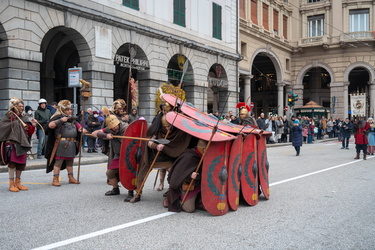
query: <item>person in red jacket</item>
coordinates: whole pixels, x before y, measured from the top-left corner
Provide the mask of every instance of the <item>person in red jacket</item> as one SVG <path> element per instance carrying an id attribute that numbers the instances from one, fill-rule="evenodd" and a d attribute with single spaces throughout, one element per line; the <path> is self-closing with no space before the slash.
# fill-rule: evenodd
<path id="1" fill-rule="evenodd" d="M 366 160 L 367 150 L 368 139 L 367 138 L 367 133 L 370 128 L 370 127 L 369 123 L 362 119 L 361 119 L 354 123 L 354 125 L 355 133 L 354 133 L 356 148 L 356 152 L 357 154 L 355 158 L 353 159 L 359 159 L 360 157 L 360 152 L 362 149 L 364 156 L 363 154 L 363 159 Z"/>
<path id="2" fill-rule="evenodd" d="M 22 171 L 25 171 L 27 152 L 31 149 L 30 138 L 35 131 L 35 127 L 37 123 L 35 119 L 25 115 L 24 110 L 24 105 L 23 100 L 15 97 L 10 99 L 9 110 L 1 120 L 0 123 L 0 140 L 2 143 L 2 148 L 6 148 L 2 153 L 4 163 L 8 163 L 9 184 L 9 191 L 13 192 L 17 192 L 21 190 L 27 190 L 29 189 L 21 184 L 21 177 Z"/>

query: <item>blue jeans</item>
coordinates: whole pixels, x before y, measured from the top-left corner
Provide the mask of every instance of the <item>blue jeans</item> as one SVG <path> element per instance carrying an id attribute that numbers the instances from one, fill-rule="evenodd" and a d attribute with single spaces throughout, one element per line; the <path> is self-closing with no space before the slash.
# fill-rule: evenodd
<path id="1" fill-rule="evenodd" d="M 312 143 L 312 135 L 308 135 L 307 142 L 308 143 Z"/>
<path id="2" fill-rule="evenodd" d="M 44 140 L 44 136 L 45 136 L 42 130 L 41 129 L 37 129 L 38 144 L 37 151 L 37 155 L 40 156 L 42 155 L 43 151 L 44 151 L 42 147 L 44 143 L 44 147 L 45 145 Z M 46 138 L 46 142 L 48 138 L 48 137 L 47 135 Z"/>

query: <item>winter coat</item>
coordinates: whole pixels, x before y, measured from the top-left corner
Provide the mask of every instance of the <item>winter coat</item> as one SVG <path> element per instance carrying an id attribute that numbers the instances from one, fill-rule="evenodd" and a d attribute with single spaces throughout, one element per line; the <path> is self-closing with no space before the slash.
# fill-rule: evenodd
<path id="1" fill-rule="evenodd" d="M 290 122 L 287 120 L 283 120 L 284 124 L 284 129 L 283 134 L 289 134 L 290 128 Z"/>
<path id="2" fill-rule="evenodd" d="M 302 126 L 300 125 L 296 126 L 293 126 L 291 129 L 291 133 L 293 134 L 292 137 L 292 146 L 302 146 L 303 137 L 302 136 Z"/>
<path id="3" fill-rule="evenodd" d="M 371 146 L 375 146 L 375 127 L 371 127 L 371 126 L 370 124 L 370 129 L 368 131 L 368 145 Z"/>
<path id="4" fill-rule="evenodd" d="M 276 133 L 279 134 L 283 134 L 284 132 L 284 122 L 281 120 L 277 120 L 276 123 L 276 128 L 277 126 Z"/>
<path id="5" fill-rule="evenodd" d="M 38 122 L 40 124 L 43 126 L 44 130 L 47 130 L 48 128 L 48 123 L 52 115 L 51 114 L 50 110 L 46 108 L 44 109 L 40 108 L 40 105 L 37 110 L 35 112 L 34 116 L 35 118 Z M 39 126 L 37 128 L 38 130 L 41 129 Z"/>
<path id="6" fill-rule="evenodd" d="M 266 119 L 264 118 L 260 118 L 256 120 L 257 124 L 259 128 L 259 129 L 266 130 L 267 126 L 266 123 Z"/>
<path id="7" fill-rule="evenodd" d="M 99 119 L 92 114 L 88 116 L 87 128 L 88 132 L 92 132 L 96 130 L 100 129 L 101 125 L 101 122 L 100 124 Z"/>
<path id="8" fill-rule="evenodd" d="M 349 138 L 351 136 L 351 132 L 353 129 L 353 125 L 349 120 L 349 123 L 346 123 L 345 121 L 343 122 L 342 123 L 341 128 L 340 130 L 342 134 L 342 137 Z"/>

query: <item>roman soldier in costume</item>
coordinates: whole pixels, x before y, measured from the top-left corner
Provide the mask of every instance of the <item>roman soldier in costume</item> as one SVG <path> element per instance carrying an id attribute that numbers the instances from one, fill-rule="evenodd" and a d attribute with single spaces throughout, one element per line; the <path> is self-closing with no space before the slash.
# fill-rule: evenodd
<path id="1" fill-rule="evenodd" d="M 75 156 L 79 153 L 80 145 L 79 145 L 81 133 L 86 133 L 87 131 L 82 127 L 76 117 L 72 117 L 72 113 L 71 102 L 68 100 L 61 100 L 58 104 L 58 108 L 52 117 L 48 125 L 49 129 L 49 134 L 46 148 L 45 157 L 47 160 L 47 173 L 53 171 L 53 179 L 52 186 L 61 186 L 59 178 L 60 171 L 66 168 L 68 173 L 69 183 L 72 184 L 79 184 L 80 182 L 75 179 L 73 175 L 73 164 Z"/>
<path id="2" fill-rule="evenodd" d="M 128 114 L 127 113 L 125 109 L 126 107 L 126 102 L 122 99 L 118 99 L 114 101 L 111 108 L 110 109 L 110 113 L 114 115 L 121 121 L 123 121 L 123 117 Z"/>
<path id="3" fill-rule="evenodd" d="M 121 123 L 125 123 L 123 119 L 124 116 L 128 114 L 126 112 L 125 110 L 126 106 L 126 102 L 122 99 L 118 99 L 114 101 L 110 109 L 109 110 L 109 114 L 114 115 Z M 109 141 L 100 139 L 102 144 L 102 153 L 106 155 L 108 155 L 110 149 L 109 148 Z M 106 126 L 106 123 L 104 123 L 104 126 Z"/>
<path id="4" fill-rule="evenodd" d="M 15 97 L 10 99 L 9 110 L 1 120 L 0 123 L 0 131 L 1 129 L 0 137 L 3 161 L 5 163 L 10 162 L 8 163 L 9 185 L 9 191 L 16 192 L 20 190 L 28 190 L 28 188 L 21 184 L 21 173 L 25 170 L 26 164 L 27 151 L 31 150 L 30 138 L 34 132 L 37 121 L 24 114 L 24 105 L 23 100 Z"/>
<path id="5" fill-rule="evenodd" d="M 97 130 L 92 133 L 92 136 L 103 139 L 109 140 L 109 144 L 110 152 L 109 150 L 108 169 L 106 175 L 108 179 L 109 184 L 112 185 L 113 189 L 105 193 L 106 196 L 118 195 L 120 194 L 119 185 L 119 161 L 122 138 L 114 138 L 113 135 L 122 136 L 127 128 L 126 124 L 121 122 L 115 115 L 109 113 L 109 111 L 107 108 L 103 108 L 103 112 L 106 116 L 105 122 L 107 127 Z M 129 190 L 127 199 L 129 200 L 134 197 L 134 191 Z"/>
<path id="6" fill-rule="evenodd" d="M 163 112 L 160 112 L 155 118 L 153 122 L 147 131 L 147 137 L 154 139 L 166 139 L 170 141 L 169 143 L 165 145 L 156 143 L 151 141 L 147 142 L 147 148 L 143 157 L 143 163 L 140 167 L 137 178 L 137 196 L 133 198 L 130 202 L 136 202 L 140 201 L 140 196 L 143 190 L 140 190 L 142 183 L 146 177 L 148 171 L 158 151 L 160 151 L 153 168 L 164 169 L 168 171 L 173 164 L 173 161 L 189 146 L 191 137 L 190 135 L 172 126 L 167 122 L 166 117 L 166 113 L 173 109 L 167 102 L 163 107 Z M 167 133 L 169 135 L 166 137 Z"/>
<path id="7" fill-rule="evenodd" d="M 241 102 L 236 105 L 236 108 L 240 109 L 239 110 L 239 116 L 237 119 L 236 124 L 243 125 L 252 125 L 257 126 L 256 120 L 251 116 L 249 116 L 249 111 L 250 113 L 251 109 L 246 103 L 242 102 Z"/>
<path id="8" fill-rule="evenodd" d="M 196 207 L 196 200 L 199 195 L 201 190 L 200 179 L 200 173 L 195 172 L 207 145 L 206 141 L 200 139 L 198 142 L 196 147 L 191 149 L 186 149 L 174 162 L 171 168 L 168 176 L 169 190 L 165 199 L 168 203 L 168 211 L 179 212 L 182 210 L 186 212 L 191 213 L 195 211 Z M 181 207 L 181 202 L 192 179 L 194 179 L 193 185 L 192 185 L 186 198 L 183 205 Z"/>

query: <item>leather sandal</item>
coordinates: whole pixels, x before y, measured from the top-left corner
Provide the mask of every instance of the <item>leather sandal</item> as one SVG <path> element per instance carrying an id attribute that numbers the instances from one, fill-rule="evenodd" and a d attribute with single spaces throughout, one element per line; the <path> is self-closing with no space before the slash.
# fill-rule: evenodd
<path id="1" fill-rule="evenodd" d="M 141 196 L 140 194 L 137 198 L 136 196 L 132 198 L 129 202 L 131 203 L 135 203 L 140 201 L 141 200 Z"/>
<path id="2" fill-rule="evenodd" d="M 128 195 L 124 200 L 124 202 L 130 202 L 134 197 L 134 192 L 132 191 L 128 191 Z"/>
<path id="3" fill-rule="evenodd" d="M 114 188 L 111 190 L 106 192 L 105 194 L 106 196 L 119 195 L 120 193 L 119 188 Z"/>

